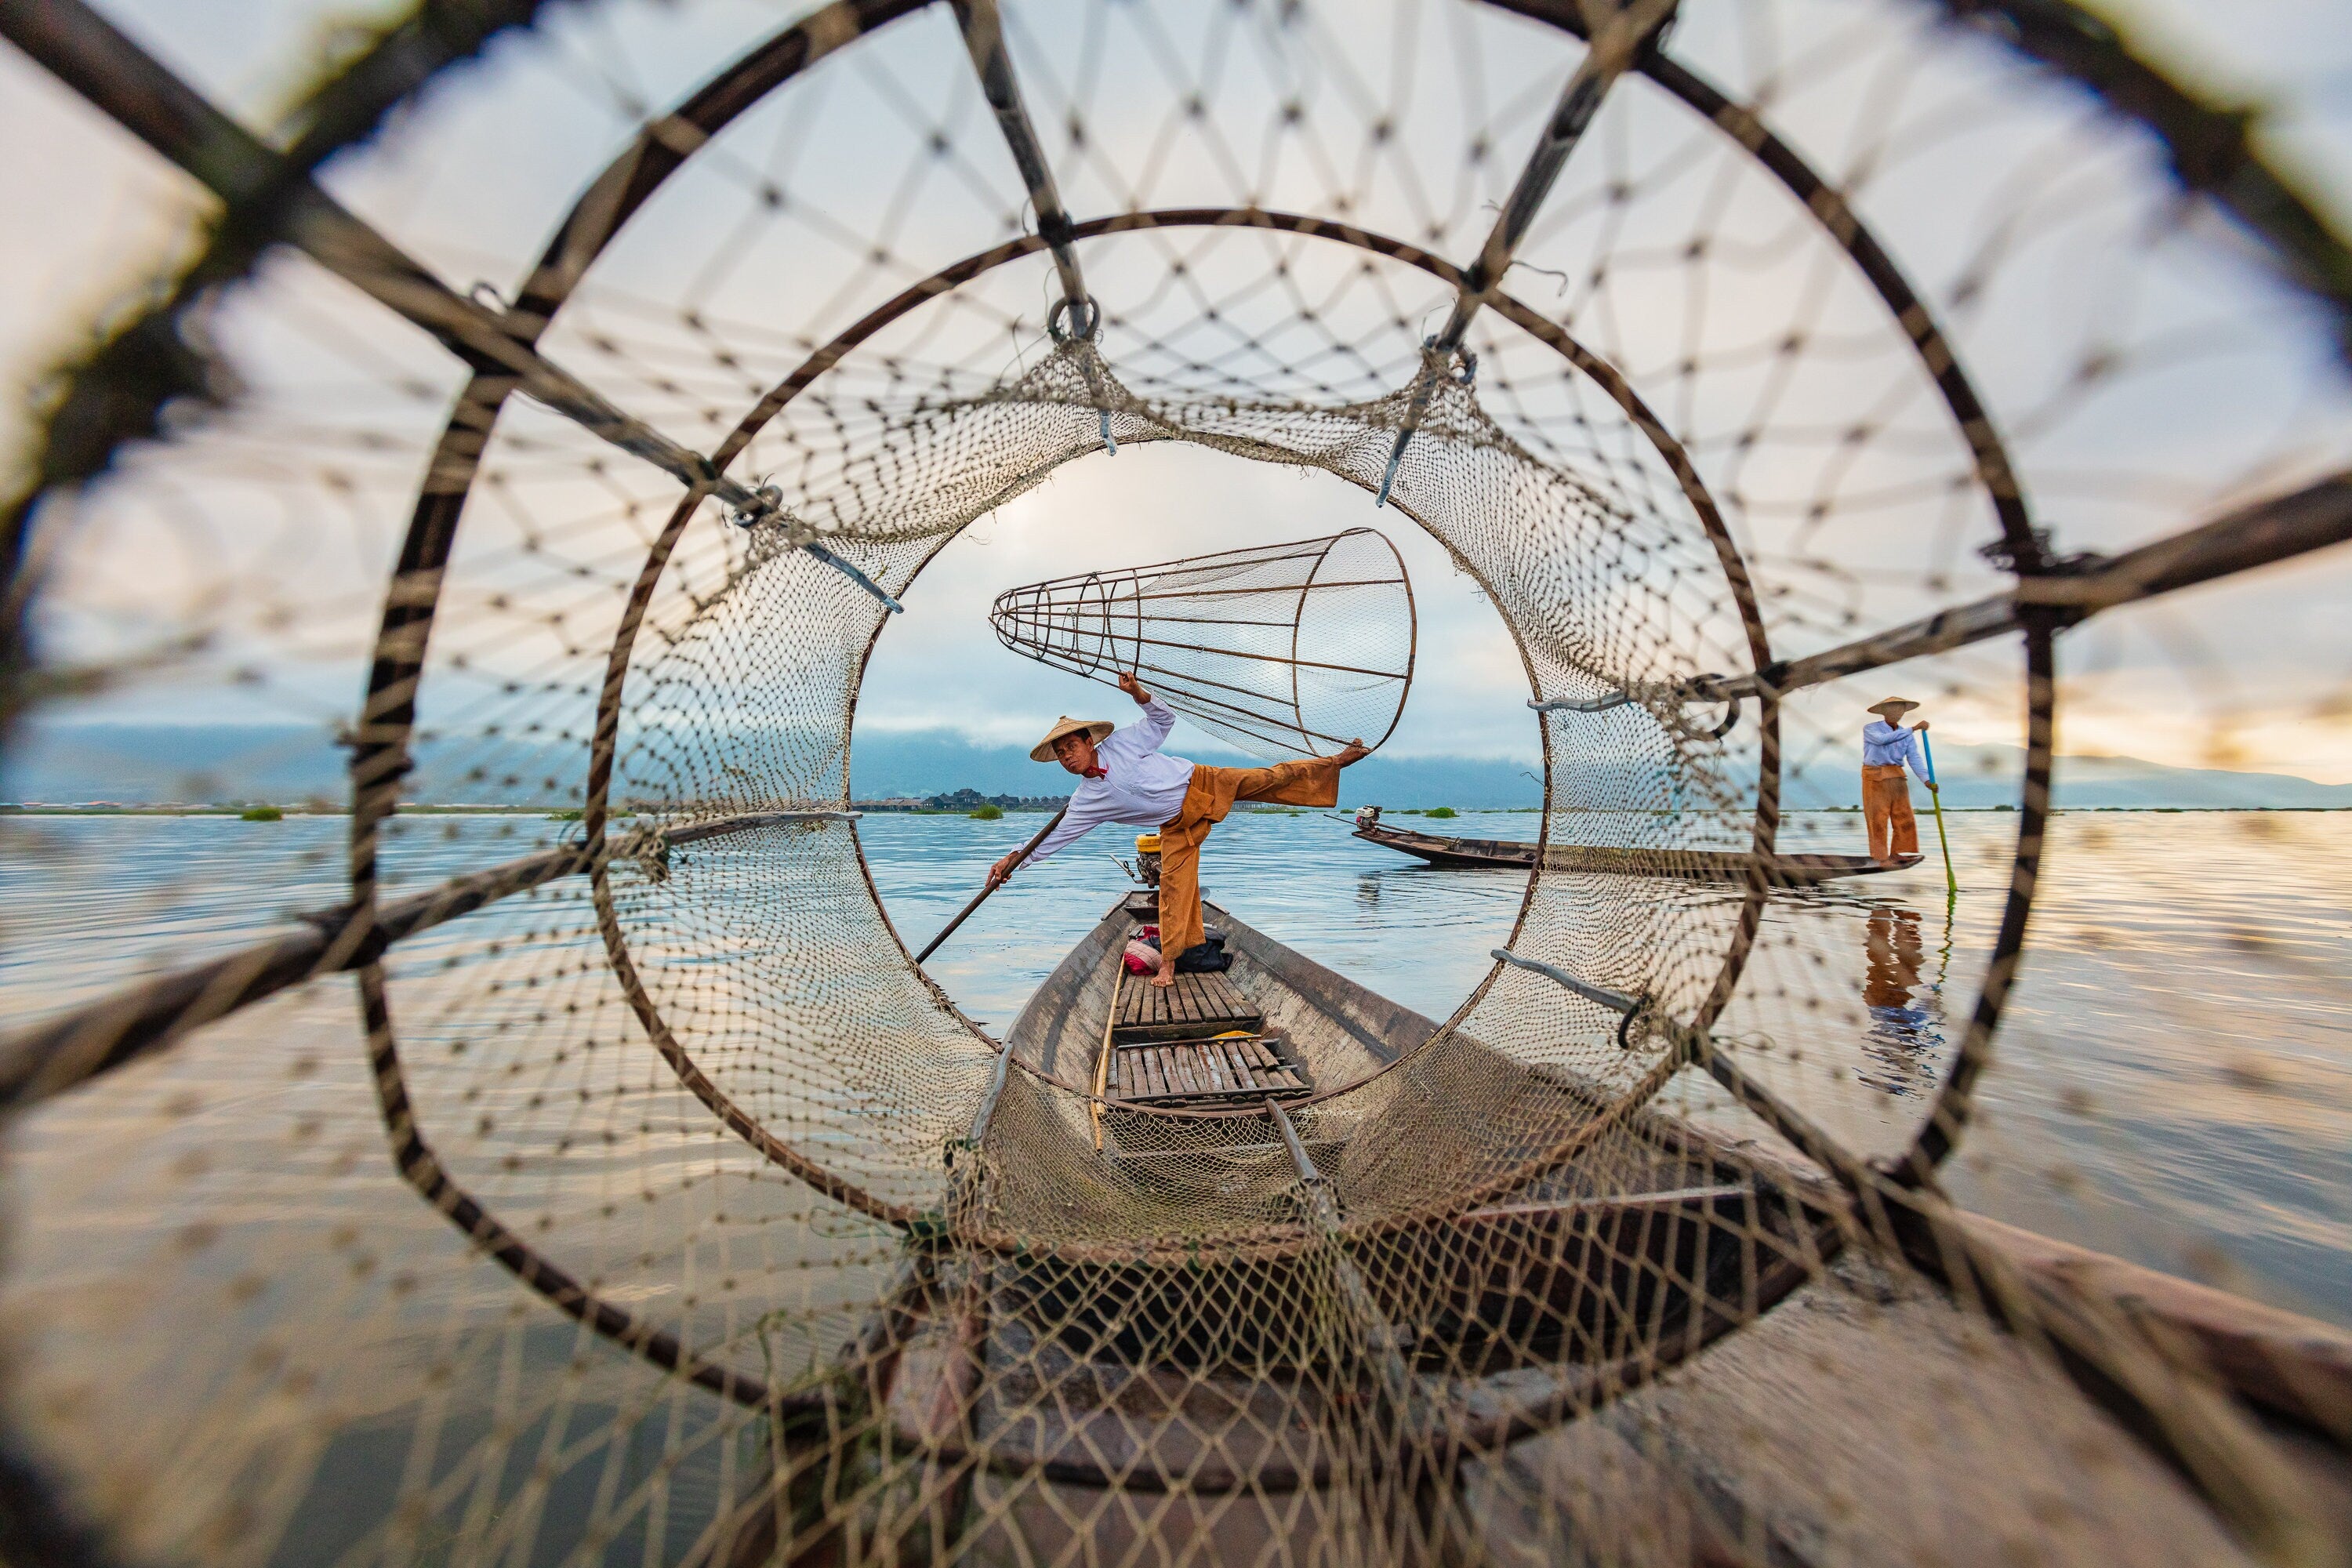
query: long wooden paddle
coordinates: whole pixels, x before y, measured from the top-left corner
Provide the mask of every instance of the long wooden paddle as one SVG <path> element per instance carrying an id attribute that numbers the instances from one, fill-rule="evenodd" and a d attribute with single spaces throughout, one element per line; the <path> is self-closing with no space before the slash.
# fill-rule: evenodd
<path id="1" fill-rule="evenodd" d="M 919 965 L 944 942 L 1003 882 L 983 887 L 914 958 Z M 1014 864 L 1016 869 L 1063 819 L 1068 807 L 1065 805 L 1022 848 Z"/>
<path id="2" fill-rule="evenodd" d="M 1931 790 L 1931 801 L 1948 879 L 1948 896 L 1957 896 L 1957 879 L 1953 868 L 1940 802 L 1940 793 L 1937 784 L 1931 741 L 1923 731 L 1919 736 Z"/>

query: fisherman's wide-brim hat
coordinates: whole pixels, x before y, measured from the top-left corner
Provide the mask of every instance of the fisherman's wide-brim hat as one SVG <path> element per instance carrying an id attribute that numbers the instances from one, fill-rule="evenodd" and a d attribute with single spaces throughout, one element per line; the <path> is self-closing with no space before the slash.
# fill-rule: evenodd
<path id="1" fill-rule="evenodd" d="M 1918 708 L 1920 704 L 1914 700 L 1899 698 L 1888 698 L 1869 707 L 1865 710 L 1872 713 L 1885 715 L 1891 721 L 1904 712 Z"/>
<path id="2" fill-rule="evenodd" d="M 1112 733 L 1116 726 L 1108 721 L 1075 721 L 1066 715 L 1059 719 L 1044 739 L 1030 753 L 1033 761 L 1045 763 L 1055 761 L 1054 747 L 1058 741 L 1066 736 L 1084 732 L 1097 744 Z"/>

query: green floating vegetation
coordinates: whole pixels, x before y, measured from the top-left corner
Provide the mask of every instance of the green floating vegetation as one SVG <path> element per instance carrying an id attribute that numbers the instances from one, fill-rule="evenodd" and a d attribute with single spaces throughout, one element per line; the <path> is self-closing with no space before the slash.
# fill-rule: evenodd
<path id="1" fill-rule="evenodd" d="M 1003 808 L 993 804 L 984 804 L 969 813 L 971 818 L 986 821 L 1000 820 L 1004 815 Z"/>
<path id="2" fill-rule="evenodd" d="M 1439 806 L 1429 810 L 1424 814 L 1431 818 L 1453 818 L 1458 814 L 1449 806 Z"/>
<path id="3" fill-rule="evenodd" d="M 239 820 L 250 822 L 277 822 L 283 819 L 283 812 L 275 805 L 260 805 L 248 807 L 240 813 Z"/>
<path id="4" fill-rule="evenodd" d="M 580 809 L 569 809 L 548 814 L 547 821 L 565 822 L 580 821 L 583 812 Z"/>

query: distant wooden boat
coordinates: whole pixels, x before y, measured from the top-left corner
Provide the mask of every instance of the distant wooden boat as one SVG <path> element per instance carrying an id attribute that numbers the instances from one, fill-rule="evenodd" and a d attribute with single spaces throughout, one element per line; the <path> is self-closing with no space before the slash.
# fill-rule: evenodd
<path id="1" fill-rule="evenodd" d="M 1645 876 L 1680 879 L 1745 881 L 1754 857 L 1743 852 L 1552 845 L 1546 850 L 1545 868 L 1554 870 Z M 1375 824 L 1356 828 L 1352 836 L 1423 859 L 1438 868 L 1533 869 L 1538 846 L 1528 841 L 1449 837 Z M 1798 854 L 1772 856 L 1766 876 L 1771 886 L 1810 886 L 1827 879 L 1900 869 L 1919 863 L 1920 856 L 1905 857 L 1890 867 L 1865 856 L 1832 854 Z"/>

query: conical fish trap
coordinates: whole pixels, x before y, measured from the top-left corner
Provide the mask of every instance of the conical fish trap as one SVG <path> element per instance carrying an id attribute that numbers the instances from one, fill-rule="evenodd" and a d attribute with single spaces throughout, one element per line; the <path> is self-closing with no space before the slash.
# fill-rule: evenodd
<path id="1" fill-rule="evenodd" d="M 427 4 L 353 34 L 274 124 L 241 123 L 161 62 L 203 62 L 250 112 L 289 71 L 226 59 L 199 7 L 138 6 L 152 54 L 76 0 L 5 0 L 0 68 L 61 80 L 0 91 L 44 158 L 122 202 L 9 224 L 11 297 L 100 323 L 38 384 L 43 437 L 13 474 L 0 704 L 17 794 L 315 806 L 171 823 L 7 816 L 6 1247 L 0 1248 L 0 1555 L 15 1562 L 265 1564 L 2326 1563 L 2352 1421 L 2346 1337 L 2242 1297 L 2331 1299 L 2325 1215 L 2265 1256 L 2218 1230 L 2196 1148 L 2352 1144 L 2338 1040 L 2219 1071 L 2216 1053 L 2350 1007 L 2334 938 L 2239 943 L 2226 1007 L 2168 993 L 2209 889 L 2103 906 L 2084 879 L 2112 823 L 2053 812 L 2056 721 L 2162 717 L 2230 743 L 2257 721 L 2199 652 L 2260 642 L 2305 746 L 2347 705 L 2297 557 L 2352 535 L 2352 258 L 2256 138 L 2065 0 L 838 2 L 783 26 L 762 5 Z M 1488 604 L 1517 654 L 1488 671 L 1541 763 L 1535 870 L 1497 902 L 1467 983 L 1425 1015 L 1383 994 L 1440 942 L 1421 874 L 1351 880 L 1339 899 L 1405 932 L 1401 959 L 1342 977 L 1232 913 L 1232 994 L 1119 1039 L 1124 905 L 1089 930 L 1001 1035 L 963 1013 L 898 941 L 853 784 L 852 716 L 891 608 L 961 531 L 1076 463 L 1174 442 L 1424 530 Z M 1132 668 L 1239 746 L 1312 752 L 1388 730 L 1416 655 L 1395 553 L 1366 531 L 1015 594 L 999 628 L 1026 652 L 1094 677 Z M 1783 863 L 1836 840 L 1861 704 L 1895 689 L 1935 700 L 1936 737 L 2015 733 L 1955 840 L 1964 892 L 1789 893 Z M 2168 817 L 2168 842 L 2331 865 L 2320 818 L 2244 831 Z M 280 61 L 319 58 L 326 4 L 247 7 Z M 1975 1209 L 2233 1283 L 2230 1295 L 2003 1228 Z M 171 218 L 155 276 L 100 314 L 88 290 Z"/>
<path id="2" fill-rule="evenodd" d="M 1171 707 L 1251 753 L 1268 757 L 1330 754 L 1358 738 L 1375 749 L 1392 732 L 1410 689 L 1418 637 L 1409 578 L 1394 545 L 1375 530 L 1355 529 L 1330 537 L 1231 551 L 1116 572 L 1092 572 L 1007 590 L 992 605 L 991 622 L 1003 645 L 1047 665 L 1105 680 L 1133 674 Z"/>

